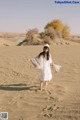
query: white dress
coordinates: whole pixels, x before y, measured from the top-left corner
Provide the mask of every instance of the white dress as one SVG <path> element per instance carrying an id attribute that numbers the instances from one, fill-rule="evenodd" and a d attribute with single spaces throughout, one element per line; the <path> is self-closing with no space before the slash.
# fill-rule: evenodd
<path id="1" fill-rule="evenodd" d="M 52 78 L 51 68 L 50 64 L 52 63 L 52 59 L 50 54 L 49 60 L 45 60 L 47 59 L 43 58 L 43 56 L 40 57 L 40 59 L 41 73 L 40 80 L 43 81 L 50 81 Z"/>

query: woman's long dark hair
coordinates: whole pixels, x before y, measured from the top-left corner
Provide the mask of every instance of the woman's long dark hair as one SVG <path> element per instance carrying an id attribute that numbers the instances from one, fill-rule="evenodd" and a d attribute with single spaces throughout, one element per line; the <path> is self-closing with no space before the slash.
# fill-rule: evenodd
<path id="1" fill-rule="evenodd" d="M 43 49 L 43 53 L 42 51 L 38 56 L 38 57 L 42 56 L 48 60 L 49 60 L 49 49 L 46 45 Z M 45 49 L 48 49 L 48 52 L 45 52 Z"/>

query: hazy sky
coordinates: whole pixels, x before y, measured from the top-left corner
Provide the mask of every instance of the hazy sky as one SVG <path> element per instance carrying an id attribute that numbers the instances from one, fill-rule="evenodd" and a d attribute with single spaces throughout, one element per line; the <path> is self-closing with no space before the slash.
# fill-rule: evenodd
<path id="1" fill-rule="evenodd" d="M 54 0 L 0 0 L 0 32 L 24 32 L 30 28 L 34 28 L 36 27 L 41 31 L 43 31 L 44 27 L 46 24 L 54 19 L 59 19 L 63 21 L 63 23 L 69 25 L 71 29 L 71 33 L 76 34 L 80 34 L 80 4 L 73 4 L 75 5 L 70 4 L 66 4 L 62 5 L 56 4 L 55 5 Z"/>

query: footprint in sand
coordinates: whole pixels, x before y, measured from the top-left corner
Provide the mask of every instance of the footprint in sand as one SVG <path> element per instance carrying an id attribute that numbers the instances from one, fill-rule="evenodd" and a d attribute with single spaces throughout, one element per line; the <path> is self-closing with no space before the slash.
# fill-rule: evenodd
<path id="1" fill-rule="evenodd" d="M 44 111 L 52 111 L 53 109 L 51 105 L 45 107 L 41 110 Z"/>
<path id="2" fill-rule="evenodd" d="M 42 109 L 42 111 L 55 111 L 59 109 L 59 106 L 55 106 L 57 105 L 55 103 L 52 107 L 52 105 L 47 106 Z"/>
<path id="3" fill-rule="evenodd" d="M 20 120 L 24 120 L 22 116 L 18 119 Z"/>
<path id="4" fill-rule="evenodd" d="M 44 117 L 50 118 L 51 116 L 52 118 L 52 114 L 50 114 L 46 113 L 45 115 L 44 113 Z"/>
<path id="5" fill-rule="evenodd" d="M 58 110 L 60 108 L 54 104 L 54 106 L 53 108 L 50 104 L 50 106 L 45 106 L 47 107 L 43 108 L 44 109 L 42 110 L 47 112 L 42 116 L 49 118 L 53 117 L 53 114 L 50 112 L 53 112 L 54 110 L 54 112 Z"/>

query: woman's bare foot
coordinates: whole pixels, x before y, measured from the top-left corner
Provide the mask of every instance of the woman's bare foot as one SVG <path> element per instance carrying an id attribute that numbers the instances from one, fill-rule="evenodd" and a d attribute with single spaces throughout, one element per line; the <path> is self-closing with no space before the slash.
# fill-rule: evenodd
<path id="1" fill-rule="evenodd" d="M 48 82 L 46 80 L 45 83 L 46 87 L 48 84 Z"/>

